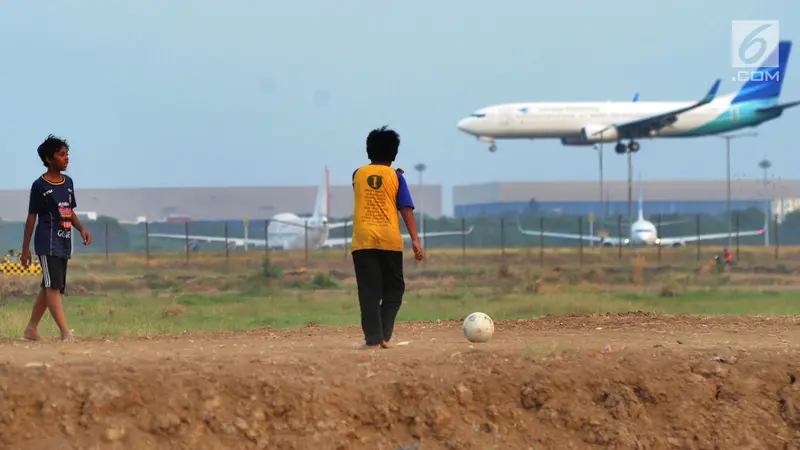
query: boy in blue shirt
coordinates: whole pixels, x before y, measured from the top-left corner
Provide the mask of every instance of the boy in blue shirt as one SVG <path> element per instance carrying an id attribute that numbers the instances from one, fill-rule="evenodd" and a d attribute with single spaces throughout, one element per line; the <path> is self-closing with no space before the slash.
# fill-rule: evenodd
<path id="1" fill-rule="evenodd" d="M 27 268 L 31 261 L 30 242 L 36 225 L 34 240 L 34 248 L 41 264 L 43 278 L 40 291 L 33 305 L 30 321 L 24 332 L 24 338 L 31 340 L 42 340 L 37 330 L 40 321 L 46 309 L 50 310 L 51 315 L 60 329 L 62 341 L 73 342 L 74 338 L 66 323 L 61 300 L 61 294 L 65 293 L 67 265 L 72 253 L 72 229 L 79 231 L 85 246 L 91 244 L 91 236 L 85 229 L 74 212 L 76 205 L 73 182 L 69 176 L 62 174 L 67 168 L 69 161 L 69 147 L 66 141 L 50 135 L 38 148 L 38 154 L 48 171 L 33 182 L 30 193 L 28 216 L 25 225 L 21 259 L 22 266 Z"/>

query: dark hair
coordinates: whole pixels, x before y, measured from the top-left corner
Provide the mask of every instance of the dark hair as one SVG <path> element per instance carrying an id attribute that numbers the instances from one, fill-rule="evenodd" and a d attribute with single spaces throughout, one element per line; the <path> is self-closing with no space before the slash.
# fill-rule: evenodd
<path id="1" fill-rule="evenodd" d="M 52 159 L 55 154 L 63 148 L 70 150 L 66 140 L 58 138 L 51 134 L 39 146 L 37 150 L 40 158 L 45 166 L 49 167 L 47 160 L 48 158 Z"/>
<path id="2" fill-rule="evenodd" d="M 367 137 L 366 143 L 368 158 L 374 162 L 390 162 L 394 161 L 397 154 L 400 142 L 400 137 L 398 133 L 393 130 L 387 128 L 388 124 L 380 128 L 372 130 Z"/>

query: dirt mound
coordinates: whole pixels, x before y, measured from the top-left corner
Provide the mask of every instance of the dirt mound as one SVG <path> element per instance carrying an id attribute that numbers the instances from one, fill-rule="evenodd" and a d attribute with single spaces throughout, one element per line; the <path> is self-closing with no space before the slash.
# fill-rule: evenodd
<path id="1" fill-rule="evenodd" d="M 693 319 L 706 325 L 701 343 L 687 319 L 634 315 L 619 317 L 625 331 L 613 332 L 602 329 L 613 324 L 613 317 L 567 318 L 498 323 L 498 333 L 488 345 L 470 345 L 457 337 L 457 324 L 409 324 L 399 330 L 411 344 L 388 350 L 354 351 L 345 344 L 357 340 L 358 331 L 312 327 L 286 332 L 267 331 L 206 338 L 196 335 L 185 338 L 82 343 L 77 345 L 0 343 L 0 446 L 4 448 L 128 448 L 413 449 L 513 449 L 798 448 L 800 444 L 800 402 L 798 326 L 789 321 L 770 321 L 769 334 L 742 328 L 733 346 L 725 333 L 708 332 L 736 321 L 715 324 L 712 319 Z M 568 338 L 552 342 L 554 327 Z M 784 349 L 773 349 L 772 338 L 784 343 Z M 648 329 L 638 339 L 635 323 Z M 674 344 L 676 334 L 687 344 Z"/>

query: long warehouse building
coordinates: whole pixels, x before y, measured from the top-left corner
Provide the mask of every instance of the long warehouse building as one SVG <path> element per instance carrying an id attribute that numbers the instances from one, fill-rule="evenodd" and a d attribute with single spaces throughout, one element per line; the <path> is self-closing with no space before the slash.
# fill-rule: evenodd
<path id="1" fill-rule="evenodd" d="M 173 217 L 181 217 L 197 221 L 215 221 L 238 220 L 246 217 L 253 220 L 264 220 L 284 211 L 302 215 L 310 215 L 313 211 L 317 194 L 317 186 L 252 187 L 189 187 L 109 189 L 76 188 L 77 213 L 91 212 L 123 221 L 135 221 L 142 216 L 151 221 L 158 221 Z M 7 221 L 24 221 L 27 213 L 29 190 L 9 190 L 0 192 L 0 219 Z M 410 184 L 410 189 L 418 210 L 424 211 L 425 215 L 438 218 L 442 216 L 442 185 L 429 184 L 421 187 Z M 353 189 L 351 185 L 330 187 L 330 218 L 350 218 L 353 213 Z"/>
<path id="2" fill-rule="evenodd" d="M 599 215 L 613 216 L 619 214 L 628 215 L 628 181 L 609 180 L 603 183 L 604 203 L 600 201 L 600 181 L 528 182 L 502 182 L 457 186 L 453 188 L 454 215 L 458 217 L 471 218 L 482 216 L 494 216 L 532 214 Z M 724 214 L 727 209 L 727 180 L 653 180 L 641 182 L 645 214 Z M 731 179 L 731 208 L 736 211 L 754 207 L 762 210 L 768 204 L 771 214 L 784 215 L 800 207 L 800 180 L 770 180 L 765 187 L 763 181 Z M 634 182 L 631 194 L 633 214 L 636 212 L 639 182 Z"/>

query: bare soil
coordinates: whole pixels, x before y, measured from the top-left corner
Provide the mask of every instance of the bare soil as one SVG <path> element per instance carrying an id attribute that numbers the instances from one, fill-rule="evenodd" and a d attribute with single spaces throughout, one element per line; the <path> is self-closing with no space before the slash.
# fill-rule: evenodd
<path id="1" fill-rule="evenodd" d="M 0 343 L 0 448 L 19 449 L 393 449 L 663 449 L 800 449 L 800 318 L 678 317 L 639 313 L 585 317 L 556 317 L 496 323 L 497 331 L 489 344 L 471 344 L 463 338 L 458 322 L 400 324 L 395 341 L 409 343 L 386 350 L 353 350 L 360 339 L 360 329 L 311 327 L 287 331 L 261 330 L 255 332 L 74 343 L 8 341 Z"/>

